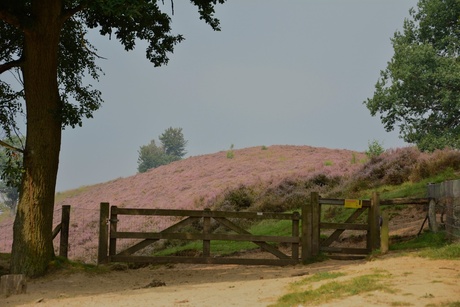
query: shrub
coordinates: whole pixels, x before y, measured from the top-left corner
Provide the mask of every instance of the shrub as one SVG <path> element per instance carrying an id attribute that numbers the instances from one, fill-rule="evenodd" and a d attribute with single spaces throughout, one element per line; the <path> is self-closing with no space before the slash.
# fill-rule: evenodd
<path id="1" fill-rule="evenodd" d="M 371 141 L 373 142 L 368 142 L 368 150 L 364 153 L 369 157 L 367 158 L 371 158 L 379 156 L 383 153 L 384 153 L 385 149 L 384 150 L 383 145 L 376 140 Z"/>
<path id="2" fill-rule="evenodd" d="M 460 170 L 460 151 L 456 150 L 448 149 L 442 150 L 436 150 L 433 154 L 429 155 L 425 155 L 417 164 L 414 168 L 411 175 L 411 181 L 419 181 L 423 179 L 431 177 L 448 169 L 456 171 Z"/>
<path id="3" fill-rule="evenodd" d="M 353 180 L 349 189 L 353 192 L 363 189 L 373 188 L 380 185 L 397 185 L 409 180 L 414 168 L 417 164 L 418 159 L 421 154 L 419 150 L 415 147 L 407 147 L 388 151 L 378 156 L 374 156 L 359 170 L 352 176 Z"/>

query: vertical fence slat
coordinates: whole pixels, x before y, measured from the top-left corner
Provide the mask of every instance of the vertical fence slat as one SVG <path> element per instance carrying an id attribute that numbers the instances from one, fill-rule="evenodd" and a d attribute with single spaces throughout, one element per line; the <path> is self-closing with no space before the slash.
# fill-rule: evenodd
<path id="1" fill-rule="evenodd" d="M 382 212 L 382 219 L 381 236 L 381 240 L 380 249 L 383 254 L 387 253 L 389 249 L 389 216 L 387 211 Z"/>
<path id="2" fill-rule="evenodd" d="M 292 219 L 292 237 L 298 238 L 299 236 L 299 226 L 300 214 L 297 212 L 293 212 Z M 291 246 L 292 254 L 291 252 L 292 258 L 292 259 L 297 260 L 299 259 L 299 244 L 297 243 L 292 243 Z"/>
<path id="3" fill-rule="evenodd" d="M 208 216 L 204 216 L 203 219 L 203 234 L 209 234 L 211 231 L 211 218 Z M 210 248 L 211 241 L 209 240 L 203 240 L 203 257 L 210 257 L 210 253 L 211 247 Z M 207 208 L 203 211 L 205 215 L 211 211 L 209 210 L 211 209 Z"/>
<path id="4" fill-rule="evenodd" d="M 380 233 L 379 216 L 380 212 L 379 207 L 380 202 L 379 193 L 373 191 L 372 195 L 371 204 L 368 210 L 368 232 L 367 249 L 371 251 L 380 248 Z"/>
<path id="5" fill-rule="evenodd" d="M 315 193 L 315 197 L 314 201 L 312 198 L 312 209 L 311 207 L 312 213 L 312 256 L 315 257 L 319 255 L 320 251 L 320 232 L 321 210 L 321 205 L 319 202 L 319 193 Z"/>
<path id="6" fill-rule="evenodd" d="M 302 220 L 301 223 L 301 262 L 306 263 L 311 257 L 311 238 L 312 240 L 311 231 L 311 204 L 306 204 L 302 206 L 301 215 Z"/>
<path id="7" fill-rule="evenodd" d="M 60 238 L 59 256 L 67 258 L 68 256 L 68 244 L 69 234 L 70 212 L 70 206 L 68 205 L 63 205 L 62 208 Z"/>
<path id="8" fill-rule="evenodd" d="M 115 255 L 116 255 L 117 245 L 117 241 L 116 237 L 118 220 L 117 206 L 112 206 L 110 212 L 110 221 L 109 219 L 110 225 L 110 229 L 109 250 L 109 257 Z"/>
<path id="9" fill-rule="evenodd" d="M 108 261 L 108 229 L 109 207 L 109 203 L 104 202 L 100 204 L 99 232 L 98 257 L 98 264 L 107 263 Z"/>

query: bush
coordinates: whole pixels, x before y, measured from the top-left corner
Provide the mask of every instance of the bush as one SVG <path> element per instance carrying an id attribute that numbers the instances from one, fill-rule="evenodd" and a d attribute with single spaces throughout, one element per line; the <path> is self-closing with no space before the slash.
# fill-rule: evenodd
<path id="1" fill-rule="evenodd" d="M 418 181 L 434 176 L 439 173 L 446 171 L 447 169 L 451 169 L 454 171 L 460 170 L 460 151 L 456 150 L 448 149 L 438 150 L 433 153 L 434 154 L 424 156 L 417 164 L 414 168 L 411 177 L 411 181 Z"/>
<path id="2" fill-rule="evenodd" d="M 370 159 L 374 157 L 377 157 L 384 153 L 385 149 L 384 150 L 383 145 L 376 140 L 371 141 L 373 142 L 368 142 L 368 149 L 365 153 L 368 157 Z"/>
<path id="3" fill-rule="evenodd" d="M 413 147 L 407 147 L 388 151 L 378 156 L 374 156 L 358 171 L 351 177 L 353 178 L 350 189 L 353 192 L 364 189 L 374 188 L 381 185 L 398 185 L 409 180 L 415 166 L 417 165 L 418 159 L 421 154 L 417 148 Z"/>

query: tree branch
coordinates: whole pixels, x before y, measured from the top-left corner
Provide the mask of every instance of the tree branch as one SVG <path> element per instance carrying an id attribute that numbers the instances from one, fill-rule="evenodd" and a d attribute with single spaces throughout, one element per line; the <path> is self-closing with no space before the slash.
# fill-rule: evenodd
<path id="1" fill-rule="evenodd" d="M 12 14 L 6 10 L 4 9 L 0 9 L 0 20 L 2 20 L 11 25 L 19 29 L 23 28 L 19 18 L 16 15 Z"/>
<path id="2" fill-rule="evenodd" d="M 23 61 L 23 59 L 19 59 L 17 60 L 12 61 L 2 64 L 0 64 L 0 74 L 1 74 L 6 71 L 12 68 L 16 67 L 20 67 L 22 65 Z"/>
<path id="3" fill-rule="evenodd" d="M 72 17 L 72 16 L 86 8 L 86 4 L 80 4 L 72 8 L 65 10 L 64 11 L 62 17 L 62 21 L 64 22 L 68 19 Z"/>
<path id="4" fill-rule="evenodd" d="M 16 151 L 23 153 L 24 153 L 24 150 L 13 146 L 7 143 L 0 140 L 0 145 L 2 146 L 10 149 Z"/>

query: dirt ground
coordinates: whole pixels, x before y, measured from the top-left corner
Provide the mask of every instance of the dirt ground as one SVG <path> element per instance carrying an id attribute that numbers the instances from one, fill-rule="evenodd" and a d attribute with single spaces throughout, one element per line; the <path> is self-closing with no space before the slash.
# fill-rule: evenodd
<path id="1" fill-rule="evenodd" d="M 460 302 L 460 260 L 431 260 L 408 254 L 400 255 L 391 253 L 371 260 L 328 260 L 320 263 L 283 267 L 223 265 L 195 265 L 187 264 L 165 265 L 97 274 L 79 273 L 67 274 L 59 273 L 28 281 L 26 294 L 0 298 L 0 306 L 152 306 L 265 306 L 276 303 L 278 298 L 289 291 L 289 284 L 319 272 L 341 271 L 346 274 L 336 280 L 344 280 L 366 274 L 374 274 L 376 269 L 391 274 L 390 286 L 398 291 L 394 293 L 387 293 L 379 291 L 352 296 L 339 300 L 329 301 L 326 306 L 441 306 L 450 302 Z M 318 287 L 322 282 L 312 284 L 313 288 Z"/>

